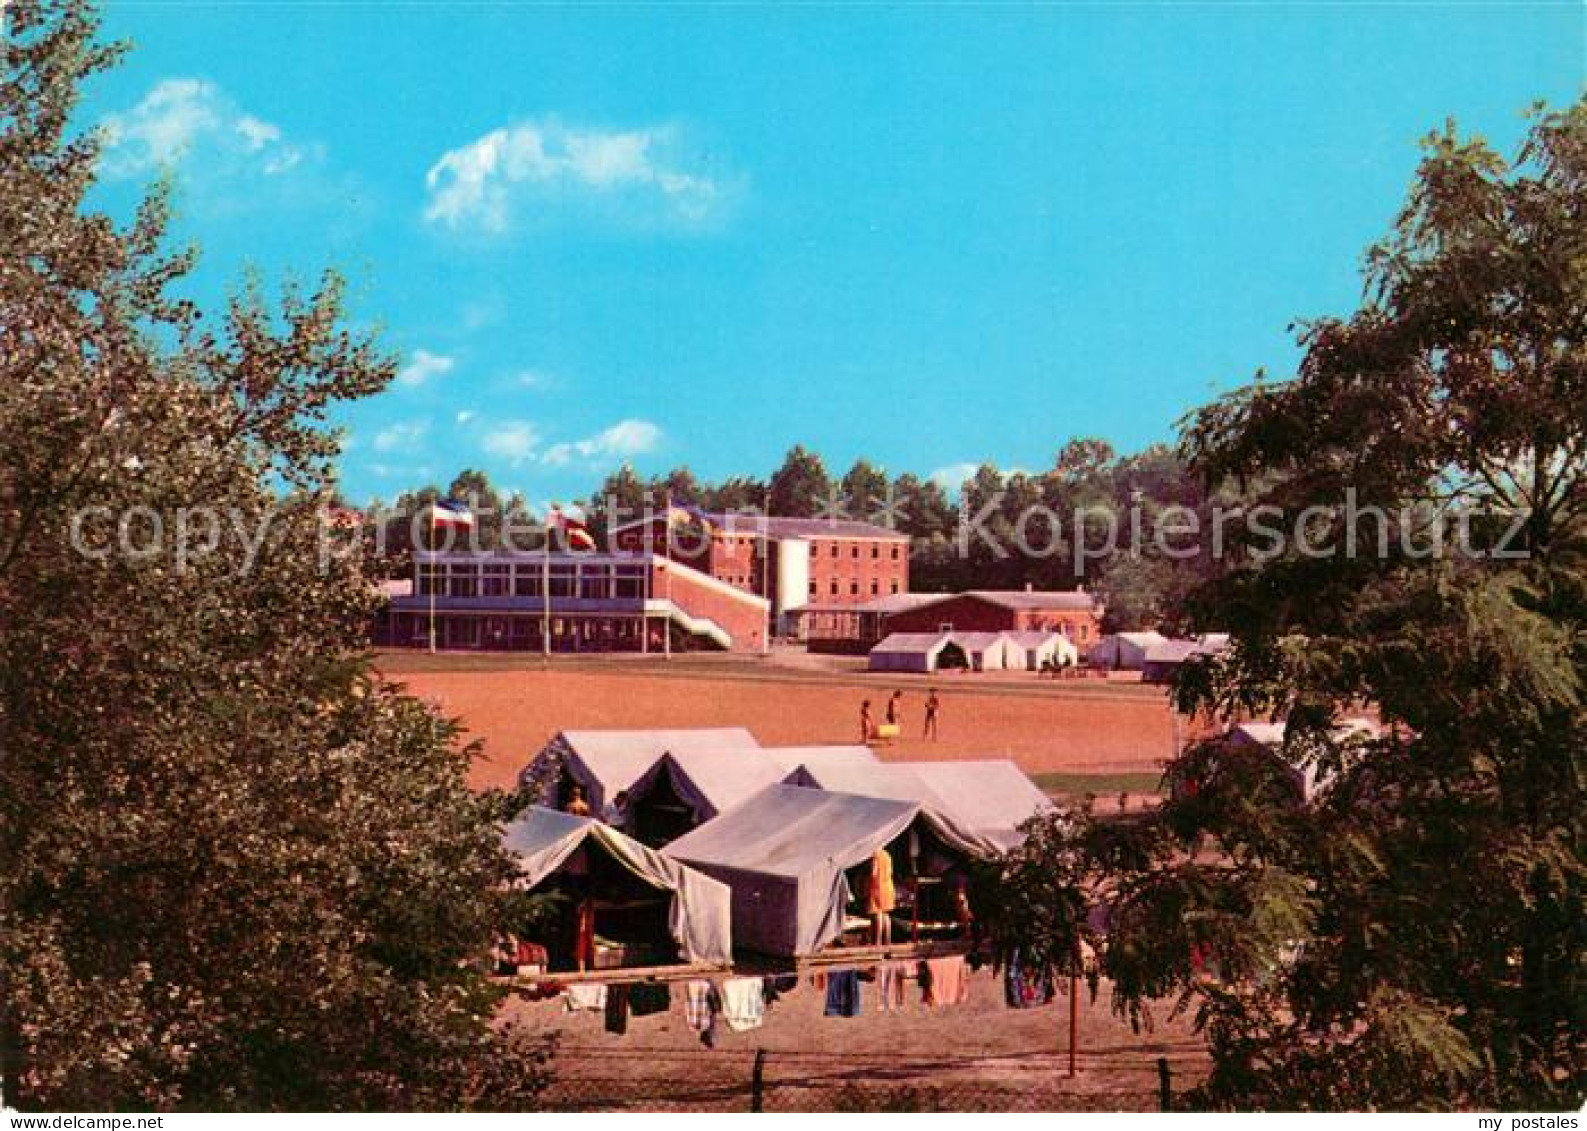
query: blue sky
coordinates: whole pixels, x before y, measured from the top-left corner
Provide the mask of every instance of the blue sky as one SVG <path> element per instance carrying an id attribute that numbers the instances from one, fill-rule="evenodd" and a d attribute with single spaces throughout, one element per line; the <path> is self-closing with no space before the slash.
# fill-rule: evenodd
<path id="1" fill-rule="evenodd" d="M 1509 150 L 1534 99 L 1565 103 L 1583 89 L 1584 16 L 1580 5 L 1183 5 L 865 8 L 301 4 L 109 4 L 107 29 L 138 44 L 125 66 L 95 83 L 83 118 L 111 124 L 105 199 L 120 205 L 162 165 L 177 170 L 183 235 L 204 245 L 198 291 L 218 298 L 246 266 L 310 277 L 332 264 L 350 276 L 354 314 L 405 356 L 404 375 L 386 394 L 346 409 L 345 488 L 360 502 L 477 466 L 536 501 L 585 494 L 624 459 L 646 474 L 686 463 L 704 477 L 769 473 L 793 442 L 815 447 L 838 472 L 862 454 L 895 472 L 941 473 L 978 461 L 1039 470 L 1072 435 L 1102 435 L 1125 451 L 1168 438 L 1182 413 L 1255 372 L 1292 367 L 1291 320 L 1354 308 L 1361 250 L 1388 227 L 1416 164 L 1418 139 L 1449 116 Z"/>

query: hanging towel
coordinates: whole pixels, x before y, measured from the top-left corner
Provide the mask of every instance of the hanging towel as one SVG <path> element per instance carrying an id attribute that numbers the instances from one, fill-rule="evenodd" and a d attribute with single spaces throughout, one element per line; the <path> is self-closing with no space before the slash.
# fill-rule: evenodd
<path id="1" fill-rule="evenodd" d="M 925 960 L 927 986 L 923 1000 L 927 1006 L 942 1006 L 960 1004 L 968 999 L 968 983 L 963 956 L 951 957 Z"/>
<path id="2" fill-rule="evenodd" d="M 910 979 L 910 971 L 907 963 L 899 962 L 883 963 L 878 967 L 877 978 L 879 994 L 879 1009 L 883 1011 L 902 1009 L 905 1004 L 905 985 Z"/>
<path id="3" fill-rule="evenodd" d="M 714 1013 L 711 984 L 704 980 L 691 980 L 686 985 L 686 1021 L 690 1028 L 702 1033 L 711 1025 Z"/>
<path id="4" fill-rule="evenodd" d="M 761 977 L 739 977 L 722 981 L 719 992 L 722 1003 L 723 1018 L 729 1028 L 737 1033 L 760 1027 L 764 1016 L 764 994 Z"/>
<path id="5" fill-rule="evenodd" d="M 607 1000 L 607 986 L 603 984 L 586 984 L 568 985 L 564 997 L 566 1007 L 569 1012 L 586 1011 L 601 1011 L 605 1009 Z"/>
<path id="6" fill-rule="evenodd" d="M 670 992 L 667 984 L 663 982 L 657 983 L 646 982 L 632 985 L 629 996 L 631 1014 L 636 1017 L 668 1012 L 670 1006 Z"/>
<path id="7" fill-rule="evenodd" d="M 829 972 L 827 979 L 827 995 L 824 1013 L 828 1016 L 853 1017 L 859 1015 L 861 1008 L 861 991 L 857 972 L 852 969 Z"/>
<path id="8" fill-rule="evenodd" d="M 626 984 L 609 985 L 605 1007 L 605 1031 L 619 1035 L 626 1035 L 630 1000 L 630 986 Z"/>

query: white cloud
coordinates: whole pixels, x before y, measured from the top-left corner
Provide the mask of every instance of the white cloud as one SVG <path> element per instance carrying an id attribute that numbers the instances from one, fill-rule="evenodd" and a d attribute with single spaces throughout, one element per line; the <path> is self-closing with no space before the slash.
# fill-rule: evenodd
<path id="1" fill-rule="evenodd" d="M 420 386 L 432 378 L 449 373 L 455 367 L 455 359 L 420 348 L 415 350 L 408 364 L 399 370 L 396 379 L 400 383 L 411 386 Z"/>
<path id="2" fill-rule="evenodd" d="M 558 383 L 556 376 L 545 371 L 526 369 L 514 374 L 513 383 L 522 388 L 533 390 L 542 390 L 550 388 Z"/>
<path id="3" fill-rule="evenodd" d="M 486 434 L 482 441 L 484 451 L 517 466 L 528 460 L 534 455 L 540 440 L 539 432 L 531 422 L 519 420 L 503 421 Z"/>
<path id="4" fill-rule="evenodd" d="M 242 111 L 218 86 L 205 80 L 185 77 L 161 80 L 131 109 L 110 114 L 104 119 L 105 145 L 101 159 L 103 174 L 112 179 L 144 176 L 197 155 L 205 172 L 273 176 L 298 166 L 308 151 L 286 140 L 279 126 Z"/>
<path id="5" fill-rule="evenodd" d="M 552 207 L 596 200 L 623 204 L 628 219 L 698 223 L 720 211 L 730 193 L 714 178 L 679 167 L 677 130 L 663 125 L 622 131 L 567 126 L 551 119 L 497 128 L 470 143 L 444 153 L 426 173 L 429 196 L 425 219 L 451 228 L 500 233 L 511 227 L 515 206 L 532 200 L 542 218 Z"/>
<path id="6" fill-rule="evenodd" d="M 385 453 L 413 451 L 423 439 L 428 430 L 428 422 L 424 421 L 397 422 L 379 431 L 373 439 L 372 446 L 375 451 Z"/>
<path id="7" fill-rule="evenodd" d="M 964 462 L 941 467 L 930 473 L 928 479 L 946 491 L 951 492 L 958 491 L 966 481 L 973 477 L 978 469 L 979 465 L 971 462 Z"/>
<path id="8" fill-rule="evenodd" d="M 477 414 L 472 410 L 459 410 L 455 416 L 455 422 L 459 425 L 465 425 L 474 419 Z"/>
<path id="9" fill-rule="evenodd" d="M 625 419 L 595 435 L 579 441 L 557 443 L 548 448 L 542 457 L 542 463 L 553 466 L 563 466 L 577 459 L 593 463 L 623 459 L 653 451 L 661 439 L 662 430 L 651 422 L 639 419 Z"/>

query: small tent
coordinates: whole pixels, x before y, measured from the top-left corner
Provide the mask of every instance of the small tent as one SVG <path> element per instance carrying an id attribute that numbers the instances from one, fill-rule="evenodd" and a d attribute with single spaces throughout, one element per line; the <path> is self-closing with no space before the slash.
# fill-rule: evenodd
<path id="1" fill-rule="evenodd" d="M 719 750 L 693 749 L 666 753 L 629 787 L 621 822 L 626 831 L 644 844 L 659 847 L 714 818 L 768 785 L 781 781 L 787 775 L 780 762 L 761 749 L 738 749 Z"/>
<path id="2" fill-rule="evenodd" d="M 775 760 L 787 775 L 784 780 L 792 782 L 801 769 L 816 771 L 823 767 L 862 764 L 867 765 L 879 762 L 874 752 L 866 745 L 831 745 L 827 746 L 788 747 L 768 747 L 765 752 Z"/>
<path id="3" fill-rule="evenodd" d="M 1011 667 L 1023 667 L 1023 657 L 1011 662 L 1011 653 L 1018 652 L 1004 632 L 953 632 L 951 636 L 952 642 L 962 648 L 969 661 L 970 669 L 977 671 L 1000 670 Z"/>
<path id="4" fill-rule="evenodd" d="M 1022 668 L 1028 671 L 1040 671 L 1052 666 L 1075 666 L 1078 662 L 1078 652 L 1074 644 L 1061 633 L 1048 631 L 1022 631 L 1007 631 L 1009 668 Z"/>
<path id="5" fill-rule="evenodd" d="M 1047 796 L 1013 761 L 1006 759 L 894 763 L 895 767 L 908 770 L 921 780 L 940 801 L 945 813 L 959 825 L 1006 849 L 1016 846 L 1023 839 L 1017 827 L 1033 816 L 1051 811 L 1054 806 Z"/>
<path id="6" fill-rule="evenodd" d="M 503 829 L 503 846 L 516 858 L 521 883 L 526 889 L 554 891 L 567 897 L 562 918 L 570 918 L 576 905 L 588 902 L 592 908 L 595 934 L 624 965 L 663 963 L 680 957 L 687 963 L 729 964 L 732 950 L 730 892 L 724 884 L 648 848 L 599 821 L 534 806 Z M 555 938 L 547 949 L 565 956 L 570 949 Z"/>
<path id="7" fill-rule="evenodd" d="M 1090 667 L 1116 670 L 1141 670 L 1147 654 L 1153 647 L 1167 642 L 1168 638 L 1155 631 L 1123 632 L 1106 635 L 1087 653 L 1086 660 Z"/>
<path id="8" fill-rule="evenodd" d="M 971 859 L 989 857 L 996 848 L 918 803 L 857 796 L 782 784 L 774 785 L 666 847 L 663 853 L 725 882 L 732 890 L 734 940 L 740 946 L 776 956 L 810 956 L 840 937 L 851 924 L 851 913 L 860 909 L 853 895 L 877 850 L 886 848 L 893 859 L 900 895 L 909 889 L 905 881 L 914 877 L 917 890 L 964 869 Z"/>
<path id="9" fill-rule="evenodd" d="M 541 785 L 541 800 L 550 807 L 563 808 L 570 786 L 579 785 L 593 813 L 611 822 L 619 817 L 618 796 L 626 791 L 666 753 L 700 749 L 737 749 L 759 751 L 759 743 L 746 728 L 704 728 L 684 730 L 581 730 L 560 732 L 520 774 L 521 785 Z"/>
<path id="10" fill-rule="evenodd" d="M 937 670 L 942 665 L 942 656 L 945 649 L 956 646 L 951 632 L 933 633 L 893 633 L 877 643 L 868 654 L 868 666 L 870 671 L 884 671 L 924 673 Z M 959 648 L 958 656 L 963 657 L 963 649 Z"/>

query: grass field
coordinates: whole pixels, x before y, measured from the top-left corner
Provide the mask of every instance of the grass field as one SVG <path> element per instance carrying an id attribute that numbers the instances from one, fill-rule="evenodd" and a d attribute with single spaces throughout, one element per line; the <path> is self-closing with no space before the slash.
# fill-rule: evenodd
<path id="1" fill-rule="evenodd" d="M 904 739 L 877 752 L 886 760 L 1010 757 L 1021 765 L 1055 792 L 1114 796 L 1127 785 L 1132 793 L 1154 793 L 1162 762 L 1171 757 L 1184 728 L 1160 688 L 1107 681 L 1058 683 L 1008 675 L 878 676 L 863 672 L 802 670 L 734 657 L 558 659 L 546 668 L 536 656 L 389 652 L 377 656 L 377 666 L 389 678 L 458 719 L 485 750 L 472 778 L 479 787 L 510 785 L 523 765 L 560 730 L 586 728 L 661 728 L 745 726 L 767 745 L 837 744 L 857 742 L 860 703 L 868 697 L 878 718 L 885 698 L 896 688 L 904 691 Z M 919 732 L 927 687 L 936 687 L 942 700 L 939 741 L 925 741 Z"/>

